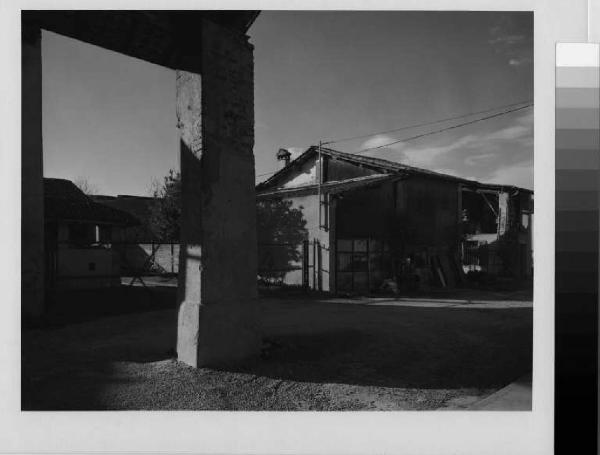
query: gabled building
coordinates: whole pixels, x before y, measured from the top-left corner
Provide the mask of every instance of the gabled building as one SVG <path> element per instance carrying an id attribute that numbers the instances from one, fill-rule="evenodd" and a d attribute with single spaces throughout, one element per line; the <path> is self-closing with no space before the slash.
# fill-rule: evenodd
<path id="1" fill-rule="evenodd" d="M 533 207 L 533 191 L 508 185 L 491 185 L 376 158 L 346 153 L 327 148 L 312 146 L 294 160 L 281 149 L 277 154 L 281 169 L 256 187 L 258 206 L 283 206 L 285 210 L 277 212 L 286 230 L 271 229 L 275 232 L 292 232 L 286 210 L 302 221 L 296 228 L 304 234 L 304 242 L 298 242 L 298 235 L 293 236 L 295 244 L 289 246 L 281 236 L 268 241 L 270 233 L 259 232 L 259 275 L 275 277 L 283 283 L 327 291 L 373 292 L 381 288 L 388 279 L 405 288 L 428 285 L 451 286 L 464 279 L 465 270 L 478 270 L 521 277 L 530 275 L 532 268 L 531 230 Z M 269 258 L 278 245 L 297 254 L 280 255 L 275 264 Z M 501 249 L 510 239 L 510 255 Z"/>
<path id="2" fill-rule="evenodd" d="M 122 242 L 113 246 L 121 255 L 123 272 L 129 275 L 160 273 L 161 274 L 171 274 L 178 273 L 179 267 L 179 238 L 173 238 L 168 241 L 160 238 L 153 229 L 152 224 L 153 211 L 159 202 L 158 198 L 145 196 L 129 195 L 95 195 L 91 197 L 94 201 L 128 214 L 138 221 L 137 225 L 128 227 L 123 233 Z"/>
<path id="3" fill-rule="evenodd" d="M 154 197 L 130 195 L 119 195 L 115 196 L 105 195 L 90 195 L 93 201 L 128 214 L 138 221 L 137 225 L 128 227 L 124 234 L 123 242 L 149 243 L 157 240 L 156 236 L 152 231 L 150 220 L 153 207 L 156 202 Z"/>
<path id="4" fill-rule="evenodd" d="M 46 274 L 46 286 L 50 289 L 70 289 L 95 288 L 120 285 L 120 263 L 119 256 L 113 249 L 111 244 L 123 241 L 127 227 L 137 226 L 139 221 L 126 212 L 95 202 L 81 191 L 73 182 L 64 179 L 44 178 L 44 218 Z"/>

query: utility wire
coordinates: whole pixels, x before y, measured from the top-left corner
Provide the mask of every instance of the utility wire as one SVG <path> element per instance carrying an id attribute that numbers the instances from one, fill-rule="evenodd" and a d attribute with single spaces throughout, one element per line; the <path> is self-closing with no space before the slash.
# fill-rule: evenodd
<path id="1" fill-rule="evenodd" d="M 323 142 L 323 145 L 333 144 L 343 142 L 374 136 L 381 134 L 385 134 L 402 131 L 419 127 L 429 126 L 454 120 L 456 120 L 476 115 L 485 114 L 490 112 L 508 108 L 532 102 L 532 100 L 528 100 L 496 107 L 480 111 L 469 113 L 463 115 L 450 117 L 434 121 L 410 125 L 390 130 L 382 131 L 375 133 L 349 137 Z"/>
<path id="2" fill-rule="evenodd" d="M 360 150 L 353 154 L 361 154 L 369 151 L 387 147 L 398 143 L 413 140 L 430 135 L 437 134 L 449 130 L 475 123 L 486 120 L 517 111 L 533 106 L 533 103 L 525 101 L 526 102 L 514 103 L 494 108 L 439 120 L 425 123 L 411 125 L 392 130 L 358 136 L 344 138 L 333 141 L 324 142 L 321 144 L 326 145 L 358 139 L 388 133 L 401 131 L 418 127 L 428 126 L 449 121 L 490 112 L 500 109 L 505 109 L 512 106 L 517 106 L 525 103 L 529 103 L 524 106 L 517 108 L 503 111 L 499 113 L 465 122 L 438 130 L 421 134 L 373 147 Z M 256 178 L 274 174 L 280 170 L 275 171 L 259 174 L 255 176 Z"/>
<path id="3" fill-rule="evenodd" d="M 388 147 L 392 145 L 417 139 L 427 136 L 443 132 L 468 125 L 476 123 L 497 117 L 528 108 L 533 106 L 533 103 L 521 107 L 508 110 L 488 116 L 483 117 L 455 125 L 430 132 L 428 132 L 410 137 L 401 139 L 381 145 L 360 150 L 356 152 L 352 154 L 362 154 L 369 151 Z"/>

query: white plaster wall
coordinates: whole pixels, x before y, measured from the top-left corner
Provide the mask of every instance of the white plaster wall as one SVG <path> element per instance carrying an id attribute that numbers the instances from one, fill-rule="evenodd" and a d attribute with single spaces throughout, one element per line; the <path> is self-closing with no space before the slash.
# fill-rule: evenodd
<path id="1" fill-rule="evenodd" d="M 319 227 L 318 202 L 318 195 L 308 195 L 288 198 L 292 201 L 292 208 L 299 209 L 303 212 L 303 217 L 306 222 L 306 228 L 308 232 L 307 240 L 310 242 L 308 256 L 308 261 L 310 265 L 308 281 L 310 289 L 317 289 L 317 284 L 315 281 L 316 276 L 313 272 L 312 266 L 315 264 L 313 243 L 318 240 L 321 246 L 321 273 L 322 291 L 330 291 L 330 258 L 329 254 L 330 244 L 330 232 Z M 300 261 L 298 265 L 300 269 L 287 273 L 284 279 L 284 283 L 290 285 L 302 285 L 302 265 Z M 302 246 L 299 244 L 299 250 L 302 251 Z"/>
<path id="2" fill-rule="evenodd" d="M 317 184 L 316 173 L 316 159 L 311 159 L 302 165 L 300 169 L 296 170 L 282 186 L 284 188 L 289 188 L 312 184 Z"/>
<path id="3" fill-rule="evenodd" d="M 102 287 L 120 284 L 120 270 L 118 258 L 114 252 L 108 249 L 99 248 L 97 249 L 78 249 L 62 248 L 58 250 L 57 263 L 57 270 L 58 286 L 62 288 L 93 288 Z M 94 270 L 90 270 L 89 263 L 95 263 Z"/>

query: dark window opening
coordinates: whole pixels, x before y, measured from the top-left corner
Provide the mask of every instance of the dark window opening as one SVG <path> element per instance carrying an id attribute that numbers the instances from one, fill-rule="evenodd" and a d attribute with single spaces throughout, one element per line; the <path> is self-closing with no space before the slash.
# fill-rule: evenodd
<path id="1" fill-rule="evenodd" d="M 99 232 L 99 239 L 98 239 L 100 243 L 110 243 L 112 240 L 112 227 L 110 226 L 104 225 L 100 225 L 98 226 Z"/>
<path id="2" fill-rule="evenodd" d="M 478 193 L 470 191 L 462 191 L 462 214 L 463 232 L 468 235 L 479 234 L 493 234 L 497 233 L 498 225 L 498 219 L 497 218 L 499 206 L 497 194 L 489 193 Z"/>
<path id="3" fill-rule="evenodd" d="M 337 239 L 337 261 L 336 265 L 337 275 L 337 290 L 344 291 L 365 292 L 378 290 L 381 286 L 384 279 L 389 278 L 391 271 L 391 263 L 389 250 L 387 242 L 377 239 Z"/>
<path id="4" fill-rule="evenodd" d="M 72 246 L 79 247 L 85 247 L 90 245 L 95 242 L 95 225 L 83 223 L 72 223 L 68 225 L 68 241 Z"/>

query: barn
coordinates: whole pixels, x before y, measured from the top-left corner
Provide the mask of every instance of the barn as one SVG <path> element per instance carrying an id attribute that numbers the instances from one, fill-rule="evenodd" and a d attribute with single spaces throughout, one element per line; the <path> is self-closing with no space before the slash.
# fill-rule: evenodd
<path id="1" fill-rule="evenodd" d="M 469 271 L 524 278 L 530 277 L 533 269 L 532 254 L 533 194 L 530 190 L 509 185 L 487 184 L 368 156 L 347 153 L 313 145 L 292 161 L 288 150 L 280 149 L 276 156 L 281 169 L 257 186 L 259 260 L 259 276 L 263 281 L 300 286 L 323 291 L 369 293 L 390 284 L 407 289 L 430 286 L 451 287 L 463 280 Z"/>

